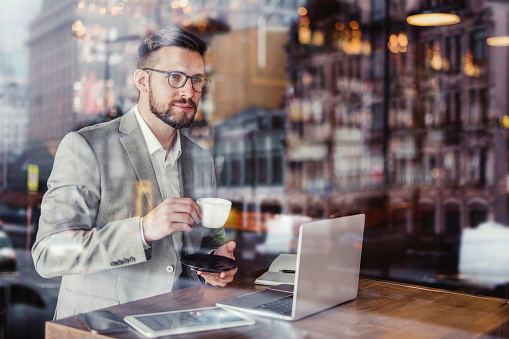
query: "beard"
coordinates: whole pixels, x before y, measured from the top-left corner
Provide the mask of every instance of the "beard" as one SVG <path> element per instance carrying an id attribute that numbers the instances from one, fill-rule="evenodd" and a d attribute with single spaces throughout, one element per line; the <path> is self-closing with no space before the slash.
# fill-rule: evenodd
<path id="1" fill-rule="evenodd" d="M 151 89 L 149 92 L 149 107 L 151 112 L 158 118 L 174 129 L 179 129 L 191 127 L 194 121 L 197 110 L 196 102 L 195 104 L 191 99 L 179 99 L 170 101 L 167 105 L 163 103 L 154 100 Z M 185 111 L 180 114 L 174 111 L 174 104 L 184 104 L 188 105 L 192 107 L 193 112 L 192 116 L 188 117 Z"/>

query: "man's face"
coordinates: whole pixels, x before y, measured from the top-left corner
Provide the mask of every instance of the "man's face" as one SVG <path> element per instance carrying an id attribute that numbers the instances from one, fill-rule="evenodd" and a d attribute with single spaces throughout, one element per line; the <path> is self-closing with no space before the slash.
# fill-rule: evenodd
<path id="1" fill-rule="evenodd" d="M 171 87 L 168 83 L 168 75 L 156 72 L 149 71 L 149 86 L 148 90 L 149 106 L 152 113 L 161 120 L 173 128 L 178 129 L 192 126 L 201 94 L 195 91 L 191 85 L 191 79 L 188 79 L 186 83 L 183 87 L 176 89 Z M 204 75 L 204 68 L 203 61 L 199 53 L 172 46 L 162 48 L 157 52 L 158 56 L 157 63 L 152 68 L 164 71 L 179 71 L 184 73 L 189 76 L 200 75 Z"/>

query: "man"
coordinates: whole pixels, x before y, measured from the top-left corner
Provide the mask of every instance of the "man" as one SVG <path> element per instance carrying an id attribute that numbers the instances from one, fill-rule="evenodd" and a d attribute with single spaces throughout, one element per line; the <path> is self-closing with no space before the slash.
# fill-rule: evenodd
<path id="1" fill-rule="evenodd" d="M 209 82 L 205 77 L 203 59 L 206 46 L 201 40 L 183 30 L 170 28 L 158 31 L 146 38 L 139 49 L 139 67 L 134 74 L 134 81 L 140 93 L 138 105 L 121 118 L 67 134 L 58 148 L 53 169 L 48 181 L 48 190 L 43 199 L 39 229 L 32 253 L 36 270 L 43 277 L 63 276 L 55 315 L 56 319 L 160 294 L 205 281 L 215 286 L 224 286 L 232 280 L 236 270 L 214 274 L 199 273 L 182 266 L 179 259 L 182 254 L 204 252 L 233 258 L 234 242 L 223 244 L 224 229 L 209 230 L 200 224 L 201 211 L 194 199 L 214 195 L 215 179 L 213 162 L 210 154 L 179 133 L 179 129 L 191 126 L 199 101 Z"/>

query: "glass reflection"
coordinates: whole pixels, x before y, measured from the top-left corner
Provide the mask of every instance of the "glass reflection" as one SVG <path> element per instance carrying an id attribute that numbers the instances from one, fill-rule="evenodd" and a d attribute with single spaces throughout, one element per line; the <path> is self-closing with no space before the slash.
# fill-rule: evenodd
<path id="1" fill-rule="evenodd" d="M 507 2 L 423 1 L 376 1 L 369 2 L 314 0 L 269 1 L 247 0 L 117 1 L 23 0 L 6 4 L 0 12 L 0 144 L 0 224 L 5 235 L 0 237 L 1 282 L 13 291 L 22 283 L 32 288 L 34 297 L 20 307 L 12 300 L 6 335 L 20 329 L 27 339 L 43 329 L 43 320 L 52 316 L 59 281 L 39 278 L 26 254 L 36 234 L 40 203 L 58 144 L 66 132 L 120 116 L 134 105 L 138 95 L 131 80 L 140 39 L 148 32 L 167 25 L 183 26 L 207 41 L 206 73 L 214 80 L 202 99 L 194 126 L 186 133 L 215 156 L 218 196 L 233 201 L 232 213 L 226 225 L 228 237 L 238 242 L 240 274 L 267 267 L 280 252 L 295 253 L 298 226 L 303 221 L 360 213 L 367 215 L 362 264 L 363 275 L 508 298 L 504 242 L 508 223 L 508 192 L 507 131 L 509 124 L 507 95 L 509 80 L 507 47 L 488 46 L 487 38 L 507 35 Z M 405 23 L 408 15 L 429 9 L 429 4 L 440 10 L 455 10 L 462 22 L 448 26 L 414 27 Z M 30 193 L 27 183 L 30 165 L 38 165 L 37 188 Z M 28 309 L 37 315 L 33 326 L 24 326 L 18 315 Z"/>

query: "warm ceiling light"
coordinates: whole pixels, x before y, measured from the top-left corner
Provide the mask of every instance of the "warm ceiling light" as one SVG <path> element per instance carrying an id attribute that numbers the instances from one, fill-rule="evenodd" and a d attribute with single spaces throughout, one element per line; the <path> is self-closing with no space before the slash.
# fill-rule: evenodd
<path id="1" fill-rule="evenodd" d="M 359 27 L 360 27 L 358 22 L 356 21 L 350 21 L 349 25 L 352 29 L 357 30 L 355 29 L 359 29 Z"/>
<path id="2" fill-rule="evenodd" d="M 493 46 L 509 46 L 509 36 L 501 36 L 497 37 L 492 37 L 487 39 L 486 41 L 488 45 Z"/>
<path id="3" fill-rule="evenodd" d="M 305 16 L 307 13 L 307 9 L 304 7 L 300 7 L 298 10 L 298 14 L 301 16 Z"/>
<path id="4" fill-rule="evenodd" d="M 423 13 L 421 14 L 417 14 L 408 16 L 406 20 L 410 25 L 419 26 L 434 26 L 451 25 L 459 23 L 461 20 L 459 16 L 454 14 L 444 13 Z"/>

